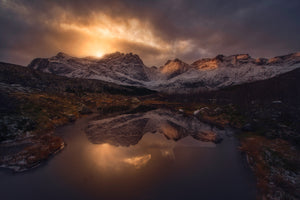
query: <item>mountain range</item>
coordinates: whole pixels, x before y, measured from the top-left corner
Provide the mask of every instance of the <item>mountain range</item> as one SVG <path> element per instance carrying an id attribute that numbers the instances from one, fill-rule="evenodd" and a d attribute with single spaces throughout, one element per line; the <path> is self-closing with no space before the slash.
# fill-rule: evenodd
<path id="1" fill-rule="evenodd" d="M 179 59 L 169 60 L 162 66 L 158 67 L 150 67 L 146 66 L 138 55 L 130 53 L 126 54 L 118 52 L 105 55 L 101 58 L 90 57 L 78 58 L 61 52 L 54 56 L 49 58 L 35 58 L 27 67 L 44 72 L 73 78 L 94 79 L 115 83 L 120 85 L 139 86 L 154 90 L 172 93 L 174 92 L 185 93 L 220 89 L 225 87 L 269 79 L 278 75 L 291 71 L 300 67 L 300 52 L 272 58 L 268 59 L 264 58 L 253 58 L 247 54 L 240 54 L 228 56 L 220 55 L 213 58 L 208 58 L 200 59 L 190 64 L 184 62 Z"/>

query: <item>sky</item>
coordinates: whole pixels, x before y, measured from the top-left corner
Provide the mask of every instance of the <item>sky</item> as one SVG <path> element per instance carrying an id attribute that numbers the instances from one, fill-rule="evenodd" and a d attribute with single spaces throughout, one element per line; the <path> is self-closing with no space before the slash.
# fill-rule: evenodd
<path id="1" fill-rule="evenodd" d="M 118 51 L 126 53 L 132 52 L 139 55 L 147 66 L 159 66 L 163 65 L 167 60 L 177 58 L 189 63 L 202 58 L 213 57 L 219 54 L 228 55 L 248 53 L 253 57 L 272 57 L 300 51 L 300 0 L 294 0 L 47 0 L 0 0 L 0 61 L 24 65 L 29 64 L 32 59 L 38 57 L 51 57 L 61 51 L 76 57 L 95 56 L 100 57 L 104 54 Z"/>

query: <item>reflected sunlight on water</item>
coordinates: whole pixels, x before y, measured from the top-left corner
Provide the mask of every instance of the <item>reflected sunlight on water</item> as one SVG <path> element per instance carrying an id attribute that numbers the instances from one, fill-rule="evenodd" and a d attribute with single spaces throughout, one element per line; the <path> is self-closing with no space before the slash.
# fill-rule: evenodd
<path id="1" fill-rule="evenodd" d="M 146 154 L 148 155 L 139 156 L 131 158 L 128 158 L 123 160 L 124 162 L 134 166 L 134 167 L 138 169 L 142 167 L 147 164 L 147 163 L 151 158 L 151 154 Z"/>
<path id="2" fill-rule="evenodd" d="M 146 133 L 139 142 L 139 143 L 135 145 L 125 146 L 115 146 L 107 143 L 103 144 L 97 144 L 89 145 L 87 149 L 86 155 L 88 155 L 91 161 L 95 162 L 97 166 L 103 170 L 125 170 L 129 168 L 140 169 L 145 166 L 150 162 L 151 158 L 158 156 L 168 160 L 175 160 L 174 147 L 180 147 L 184 148 L 189 147 L 215 147 L 216 145 L 210 142 L 203 142 L 196 140 L 190 136 L 184 138 L 177 142 L 173 140 L 167 139 L 166 136 L 160 133 Z M 159 151 L 159 154 L 155 153 Z"/>

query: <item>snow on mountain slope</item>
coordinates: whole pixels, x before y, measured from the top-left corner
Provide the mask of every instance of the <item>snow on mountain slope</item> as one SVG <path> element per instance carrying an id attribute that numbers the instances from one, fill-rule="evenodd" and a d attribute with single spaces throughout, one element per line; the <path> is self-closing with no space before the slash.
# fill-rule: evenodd
<path id="1" fill-rule="evenodd" d="M 158 88 L 159 90 L 167 92 L 190 92 L 202 90 L 222 88 L 228 86 L 268 79 L 280 74 L 285 73 L 300 67 L 300 53 L 296 53 L 283 56 L 281 56 L 269 59 L 261 58 L 257 59 L 251 58 L 248 54 L 244 54 L 229 56 L 220 55 L 211 59 L 201 59 L 191 64 L 188 70 L 166 81 L 157 81 L 152 87 L 152 89 Z"/>
<path id="2" fill-rule="evenodd" d="M 108 54 L 101 58 L 86 57 L 84 58 L 76 58 L 60 52 L 56 56 L 49 58 L 37 58 L 32 61 L 28 66 L 28 67 L 39 70 L 45 72 L 59 75 L 63 76 L 80 78 L 91 79 L 95 79 L 112 82 L 119 84 L 128 85 L 143 85 L 141 81 L 149 81 L 148 77 L 146 73 L 147 68 L 139 57 L 140 56 L 129 53 L 130 54 L 125 54 L 117 52 L 112 54 Z"/>
<path id="3" fill-rule="evenodd" d="M 158 68 L 145 66 L 139 56 L 130 53 L 126 54 L 117 52 L 115 53 L 106 55 L 101 58 L 94 58 L 90 57 L 82 58 L 75 58 L 63 53 L 59 53 L 55 56 L 50 58 L 38 58 L 33 60 L 29 65 L 29 67 L 45 72 L 51 73 L 64 76 L 91 79 L 97 79 L 125 85 L 143 86 L 155 90 L 169 92 L 193 92 L 201 90 L 212 90 L 228 86 L 268 79 L 280 74 L 293 70 L 300 67 L 300 53 L 296 53 L 283 56 L 280 56 L 269 59 L 261 58 L 255 59 L 246 54 L 241 54 L 229 56 L 218 55 L 214 58 L 207 58 L 198 60 L 190 65 L 178 59 L 168 61 L 165 65 Z"/>

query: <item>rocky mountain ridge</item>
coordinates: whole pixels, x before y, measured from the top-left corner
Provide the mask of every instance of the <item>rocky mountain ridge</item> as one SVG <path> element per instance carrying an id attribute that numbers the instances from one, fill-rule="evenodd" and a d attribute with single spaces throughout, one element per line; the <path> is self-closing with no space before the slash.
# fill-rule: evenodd
<path id="1" fill-rule="evenodd" d="M 196 92 L 204 90 L 215 90 L 229 86 L 269 79 L 273 77 L 293 70 L 300 67 L 300 52 L 272 58 L 268 59 L 264 58 L 253 58 L 247 54 L 240 54 L 228 56 L 219 55 L 214 58 L 208 58 L 200 59 L 190 64 L 188 64 L 178 59 L 168 60 L 162 67 L 147 67 L 138 55 L 130 53 L 126 54 L 118 52 L 105 55 L 101 58 L 90 57 L 80 58 L 73 57 L 61 52 L 50 58 L 36 58 L 27 66 L 40 71 L 73 78 L 96 79 L 123 85 L 142 86 L 154 90 L 168 92 L 172 93 L 177 92 L 183 93 Z"/>

